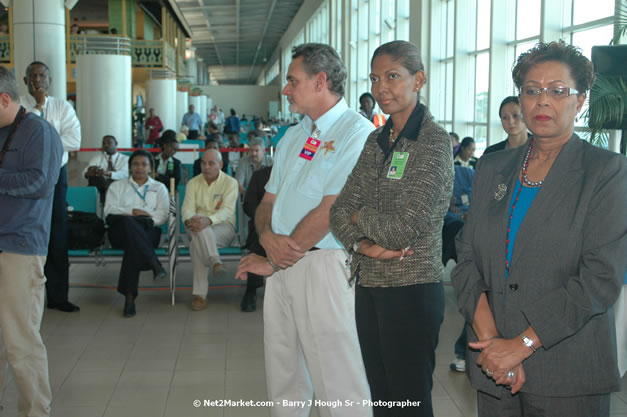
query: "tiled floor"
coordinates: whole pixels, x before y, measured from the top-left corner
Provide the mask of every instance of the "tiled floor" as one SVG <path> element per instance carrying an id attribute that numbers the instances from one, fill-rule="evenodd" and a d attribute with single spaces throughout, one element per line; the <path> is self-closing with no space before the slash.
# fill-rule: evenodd
<path id="1" fill-rule="evenodd" d="M 266 394 L 263 352 L 262 308 L 254 313 L 241 313 L 239 303 L 243 290 L 235 279 L 221 282 L 209 292 L 209 309 L 193 313 L 188 306 L 191 296 L 191 266 L 184 263 L 178 270 L 179 285 L 187 287 L 178 291 L 176 305 L 171 307 L 169 292 L 154 287 L 168 287 L 166 282 L 153 283 L 147 272 L 139 282 L 146 286 L 137 300 L 138 315 L 130 320 L 122 317 L 122 298 L 114 291 L 119 265 L 95 266 L 73 265 L 71 269 L 71 299 L 81 306 L 81 312 L 71 314 L 45 310 L 42 332 L 49 354 L 50 379 L 54 395 L 52 415 L 56 417 L 120 417 L 269 416 L 268 409 L 260 407 L 193 407 L 193 400 L 266 400 Z M 461 328 L 461 319 L 454 306 L 453 289 L 447 285 L 446 317 L 441 331 L 434 382 L 433 396 L 436 417 L 475 417 L 475 394 L 464 375 L 449 371 L 453 344 Z M 0 402 L 4 407 L 1 417 L 15 416 L 17 396 L 15 384 L 11 383 L 5 389 Z M 611 416 L 627 416 L 627 378 L 623 378 L 623 392 L 612 395 Z M 319 415 L 314 409 L 311 416 Z"/>

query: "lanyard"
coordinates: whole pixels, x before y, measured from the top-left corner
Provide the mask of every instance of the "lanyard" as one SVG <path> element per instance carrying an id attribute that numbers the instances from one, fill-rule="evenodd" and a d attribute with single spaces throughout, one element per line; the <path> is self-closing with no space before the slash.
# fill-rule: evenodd
<path id="1" fill-rule="evenodd" d="M 14 120 L 11 125 L 9 133 L 3 146 L 0 152 L 0 167 L 2 166 L 5 156 L 8 151 L 9 146 L 13 138 L 20 123 L 23 119 L 26 112 L 24 107 L 20 106 L 20 108 Z"/>
<path id="2" fill-rule="evenodd" d="M 144 203 L 145 205 L 146 201 L 146 196 L 149 186 L 149 184 L 147 184 L 144 190 L 143 195 L 139 193 L 138 189 L 132 184 L 131 185 L 132 187 L 136 193 L 142 200 Z"/>

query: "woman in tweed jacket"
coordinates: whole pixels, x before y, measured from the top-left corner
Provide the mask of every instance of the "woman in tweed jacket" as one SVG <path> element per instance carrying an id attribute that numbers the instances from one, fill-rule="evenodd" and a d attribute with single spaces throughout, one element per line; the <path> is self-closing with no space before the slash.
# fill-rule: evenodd
<path id="1" fill-rule="evenodd" d="M 432 416 L 431 393 L 435 354 L 445 303 L 442 283 L 441 238 L 443 219 L 449 205 L 453 183 L 452 150 L 448 133 L 435 122 L 426 107 L 419 103 L 419 92 L 426 80 L 422 63 L 415 45 L 404 41 L 394 41 L 381 46 L 375 51 L 371 64 L 372 92 L 383 112 L 390 115 L 388 122 L 370 135 L 355 167 L 331 210 L 330 222 L 332 231 L 352 255 L 351 270 L 356 282 L 356 320 L 360 344 L 373 399 L 375 416 Z M 391 401 L 420 401 L 409 406 L 389 408 Z"/>

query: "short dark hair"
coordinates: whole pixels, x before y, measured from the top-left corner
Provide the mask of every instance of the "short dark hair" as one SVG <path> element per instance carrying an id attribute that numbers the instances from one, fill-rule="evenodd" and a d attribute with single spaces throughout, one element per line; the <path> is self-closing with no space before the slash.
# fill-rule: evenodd
<path id="1" fill-rule="evenodd" d="M 326 75 L 329 91 L 343 98 L 345 91 L 345 84 L 347 76 L 347 70 L 336 51 L 329 45 L 317 43 L 306 43 L 292 48 L 292 61 L 303 56 L 303 66 L 306 73 L 311 77 L 323 71 Z"/>
<path id="2" fill-rule="evenodd" d="M 7 94 L 13 102 L 19 102 L 20 98 L 16 79 L 13 73 L 6 68 L 0 65 L 0 94 Z"/>
<path id="3" fill-rule="evenodd" d="M 527 73 L 536 64 L 549 61 L 555 61 L 560 62 L 568 66 L 572 76 L 575 81 L 576 88 L 580 93 L 584 94 L 592 87 L 595 77 L 593 65 L 590 60 L 581 53 L 581 49 L 567 44 L 562 40 L 545 43 L 539 43 L 529 50 L 521 54 L 518 58 L 512 71 L 512 77 L 516 86 L 520 91 Z"/>
<path id="4" fill-rule="evenodd" d="M 128 162 L 129 170 L 131 169 L 132 162 L 134 158 L 141 156 L 145 157 L 148 159 L 151 169 L 151 171 L 154 170 L 154 159 L 151 153 L 145 150 L 141 149 L 133 152 L 129 158 Z"/>
<path id="5" fill-rule="evenodd" d="M 36 65 L 40 65 L 44 67 L 48 73 L 49 74 L 50 72 L 49 67 L 44 63 L 40 61 L 32 61 L 27 67 L 25 71 L 25 76 L 28 77 L 29 75 L 30 69 L 31 71 L 32 66 Z"/>
<path id="6" fill-rule="evenodd" d="M 164 131 L 158 141 L 158 144 L 162 147 L 169 143 L 178 142 L 177 137 L 177 133 L 173 130 L 169 129 L 165 131 Z"/>
<path id="7" fill-rule="evenodd" d="M 475 143 L 475 140 L 471 137 L 467 136 L 469 137 L 464 137 L 460 144 L 460 148 L 465 148 L 469 146 L 474 143 Z"/>
<path id="8" fill-rule="evenodd" d="M 103 142 L 104 140 L 104 139 L 109 138 L 113 139 L 113 142 L 114 140 L 117 146 L 118 142 L 116 138 L 115 137 L 115 136 L 107 134 L 103 136 Z"/>
<path id="9" fill-rule="evenodd" d="M 371 61 L 371 67 L 375 58 L 381 55 L 388 55 L 395 61 L 399 61 L 408 72 L 413 75 L 419 71 L 424 71 L 424 65 L 420 56 L 419 51 L 416 45 L 410 42 L 399 40 L 395 40 L 379 46 L 374 52 Z"/>
<path id="10" fill-rule="evenodd" d="M 368 92 L 364 92 L 366 93 L 361 94 L 359 98 L 359 102 L 361 103 L 362 98 L 367 97 L 365 98 L 369 98 L 372 101 L 373 105 L 377 103 L 376 102 L 372 94 Z"/>
<path id="11" fill-rule="evenodd" d="M 458 143 L 459 141 L 459 135 L 457 133 L 453 132 L 449 132 L 449 135 L 453 137 Z"/>
<path id="12" fill-rule="evenodd" d="M 233 117 L 234 116 L 236 115 L 236 111 L 232 108 L 230 109 L 230 113 Z"/>
<path id="13" fill-rule="evenodd" d="M 517 96 L 507 96 L 501 103 L 499 109 L 499 117 L 501 117 L 501 112 L 504 106 L 510 103 L 515 103 L 516 105 L 520 105 L 519 100 Z"/>

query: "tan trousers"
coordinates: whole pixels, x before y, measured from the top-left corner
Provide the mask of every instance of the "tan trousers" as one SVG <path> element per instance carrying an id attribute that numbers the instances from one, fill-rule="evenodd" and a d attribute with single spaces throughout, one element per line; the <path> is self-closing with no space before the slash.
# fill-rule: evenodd
<path id="1" fill-rule="evenodd" d="M 193 289 L 192 294 L 205 298 L 208 291 L 208 277 L 209 269 L 216 263 L 220 263 L 220 257 L 218 252 L 218 248 L 228 246 L 233 240 L 235 233 L 233 226 L 227 223 L 223 223 L 215 225 L 211 225 L 196 234 L 188 229 L 187 234 L 191 236 L 190 251 L 193 269 Z"/>
<path id="2" fill-rule="evenodd" d="M 49 415 L 52 396 L 49 383 L 47 353 L 40 334 L 40 326 L 43 313 L 45 285 L 44 267 L 46 256 L 23 255 L 3 252 L 0 255 L 0 328 L 4 345 L 0 351 L 0 378 L 5 378 L 7 373 L 2 372 L 8 362 L 13 371 L 19 392 L 18 417 L 43 417 Z M 5 381 L 0 379 L 0 391 Z"/>
<path id="3" fill-rule="evenodd" d="M 312 405 L 317 405 L 320 417 L 372 417 L 372 409 L 367 402 L 371 397 L 357 335 L 354 306 L 355 298 L 355 287 L 349 285 L 349 272 L 344 264 L 346 257 L 343 250 L 321 250 L 307 252 L 293 267 L 278 272 L 267 278 L 264 302 L 264 338 L 265 362 L 268 398 L 276 403 L 271 411 L 272 417 L 308 417 Z"/>

